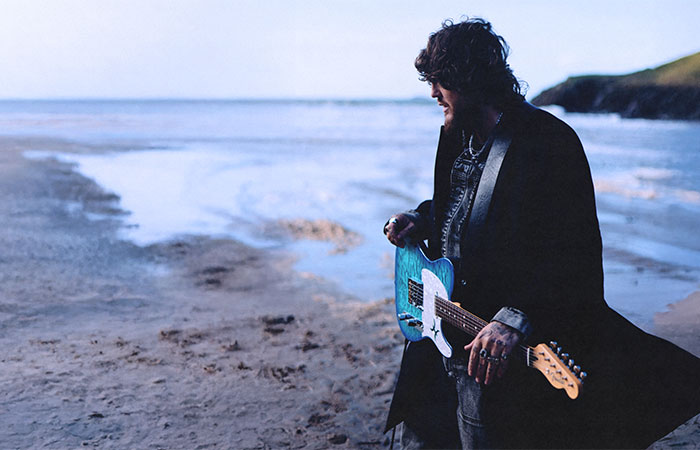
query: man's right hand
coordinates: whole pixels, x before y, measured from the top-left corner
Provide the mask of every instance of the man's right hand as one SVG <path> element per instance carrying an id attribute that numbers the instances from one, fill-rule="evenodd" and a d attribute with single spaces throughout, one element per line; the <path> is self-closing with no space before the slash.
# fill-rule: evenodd
<path id="1" fill-rule="evenodd" d="M 405 238 L 409 236 L 415 230 L 416 226 L 414 222 L 405 214 L 398 214 L 391 217 L 384 228 L 384 232 L 390 242 L 395 245 L 402 248 L 404 247 L 406 243 Z"/>

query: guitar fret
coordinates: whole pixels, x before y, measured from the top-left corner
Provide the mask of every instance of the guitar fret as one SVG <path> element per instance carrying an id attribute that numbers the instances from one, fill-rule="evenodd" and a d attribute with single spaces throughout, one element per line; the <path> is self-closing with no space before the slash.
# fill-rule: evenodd
<path id="1" fill-rule="evenodd" d="M 445 319 L 450 323 L 464 329 L 474 330 L 468 334 L 475 336 L 482 328 L 488 324 L 487 322 L 475 315 L 463 309 L 449 301 L 436 296 L 436 313 L 441 312 L 444 314 L 437 314 Z M 532 352 L 530 347 L 521 344 L 513 353 L 517 356 L 526 359 L 527 365 L 531 366 L 533 362 L 537 359 Z"/>
<path id="2" fill-rule="evenodd" d="M 476 336 L 488 323 L 479 317 L 447 300 L 436 295 L 435 300 L 435 311 L 437 316 L 467 333 L 472 336 Z M 409 278 L 408 280 L 409 294 L 409 303 L 415 306 L 423 306 L 423 285 Z M 529 346 L 520 345 L 518 349 L 514 349 L 513 354 L 525 360 L 527 366 L 531 367 L 537 359 Z"/>

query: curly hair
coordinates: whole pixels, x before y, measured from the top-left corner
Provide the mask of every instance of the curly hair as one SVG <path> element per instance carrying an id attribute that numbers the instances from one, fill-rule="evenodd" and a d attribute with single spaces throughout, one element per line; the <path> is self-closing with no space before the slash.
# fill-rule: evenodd
<path id="1" fill-rule="evenodd" d="M 500 107 L 510 103 L 524 100 L 520 84 L 506 61 L 509 49 L 505 40 L 494 32 L 489 21 L 474 17 L 455 24 L 450 20 L 443 21 L 441 29 L 430 35 L 426 48 L 421 51 L 415 61 L 415 66 L 419 73 L 421 81 L 439 84 L 446 89 L 469 95 L 485 103 Z"/>

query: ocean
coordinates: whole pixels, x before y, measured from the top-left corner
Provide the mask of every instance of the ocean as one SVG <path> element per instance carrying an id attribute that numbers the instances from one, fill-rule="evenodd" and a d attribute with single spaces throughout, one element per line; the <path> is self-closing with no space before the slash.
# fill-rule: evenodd
<path id="1" fill-rule="evenodd" d="M 85 146 L 92 151 L 55 153 L 39 146 L 25 154 L 29 158 L 55 158 L 75 164 L 77 170 L 120 198 L 120 207 L 128 212 L 121 236 L 142 246 L 183 235 L 202 234 L 231 237 L 256 247 L 288 250 L 298 256 L 295 269 L 325 278 L 359 299 L 374 300 L 393 296 L 393 248 L 382 235 L 382 226 L 391 214 L 413 207 L 431 195 L 433 161 L 443 111 L 431 101 L 277 101 L 273 100 L 221 101 L 132 100 L 116 101 L 0 101 L 0 135 L 54 138 Z M 700 279 L 700 147 L 700 122 L 622 119 L 616 115 L 569 114 L 558 108 L 548 109 L 576 129 L 587 153 L 597 193 L 597 206 L 605 250 L 606 297 L 610 304 L 636 323 L 648 327 L 654 315 L 698 289 Z M 331 242 L 296 239 L 274 230 L 279 220 L 331 220 L 360 235 L 360 243 L 340 253 Z"/>

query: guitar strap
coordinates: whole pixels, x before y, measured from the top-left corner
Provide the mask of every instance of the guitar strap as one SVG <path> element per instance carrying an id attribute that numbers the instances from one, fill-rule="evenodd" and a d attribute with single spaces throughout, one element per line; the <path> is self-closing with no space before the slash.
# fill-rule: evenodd
<path id="1" fill-rule="evenodd" d="M 490 150 L 478 185 L 468 223 L 465 238 L 461 240 L 461 269 L 468 267 L 474 267 L 472 259 L 476 253 L 476 249 L 478 245 L 485 226 L 493 193 L 502 164 L 512 141 L 513 130 L 516 124 L 507 116 L 502 124 L 494 129 L 495 136 Z M 521 124 L 527 121 L 536 108 L 527 102 L 523 102 L 524 111 L 516 113 L 520 115 L 519 120 Z"/>

